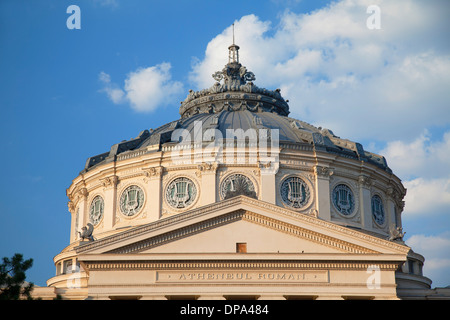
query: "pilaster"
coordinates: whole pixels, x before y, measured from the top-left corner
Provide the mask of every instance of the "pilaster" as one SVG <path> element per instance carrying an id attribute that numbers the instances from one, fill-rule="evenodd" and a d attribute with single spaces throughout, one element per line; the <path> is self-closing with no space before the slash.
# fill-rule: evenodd
<path id="1" fill-rule="evenodd" d="M 145 193 L 146 198 L 147 196 L 147 201 L 146 201 L 148 209 L 147 219 L 149 222 L 158 220 L 160 218 L 162 203 L 162 180 L 163 166 L 157 166 L 155 167 L 141 168 L 145 172 L 146 178 L 144 179 L 146 188 Z"/>
<path id="2" fill-rule="evenodd" d="M 361 174 L 358 178 L 359 192 L 360 199 L 359 200 L 360 206 L 361 220 L 362 228 L 369 230 L 373 228 L 372 223 L 371 200 L 371 190 L 370 190 L 373 185 L 373 179 L 369 177 Z"/>
<path id="3" fill-rule="evenodd" d="M 315 191 L 317 200 L 316 203 L 316 208 L 318 212 L 318 218 L 329 221 L 331 220 L 331 206 L 330 183 L 330 178 L 334 171 L 331 168 L 322 166 L 314 166 L 315 182 Z"/>
<path id="4" fill-rule="evenodd" d="M 201 206 L 214 203 L 216 202 L 216 174 L 218 166 L 217 162 L 212 163 L 208 162 L 206 163 L 202 163 L 198 165 L 195 173 L 198 178 L 200 178 L 201 183 L 200 204 Z"/>
<path id="5" fill-rule="evenodd" d="M 108 229 L 112 229 L 115 223 L 116 217 L 116 211 L 117 185 L 119 181 L 117 176 L 113 175 L 108 177 L 101 179 L 100 180 L 104 188 L 104 228 Z"/>
<path id="6" fill-rule="evenodd" d="M 69 211 L 71 215 L 71 219 L 70 238 L 70 243 L 72 243 L 76 238 L 76 221 L 77 217 L 76 212 L 76 208 L 74 204 L 70 199 L 67 204 L 68 206 L 68 211 Z"/>
<path id="7" fill-rule="evenodd" d="M 259 162 L 261 184 L 260 185 L 260 194 L 261 194 L 260 198 L 261 200 L 269 203 L 276 204 L 276 174 L 279 169 L 279 162 L 269 162 L 263 163 Z"/>
<path id="8" fill-rule="evenodd" d="M 71 225 L 73 233 L 71 235 L 70 242 L 76 241 L 78 232 L 80 231 L 82 227 L 88 223 L 88 212 L 87 214 L 88 209 L 87 198 L 89 194 L 87 188 L 83 187 L 75 193 L 73 202 L 77 203 L 75 209 L 78 214 L 78 230 L 76 227 L 77 223 L 75 221 L 77 214 L 73 215 L 72 225 Z M 70 212 L 70 206 L 69 209 Z"/>

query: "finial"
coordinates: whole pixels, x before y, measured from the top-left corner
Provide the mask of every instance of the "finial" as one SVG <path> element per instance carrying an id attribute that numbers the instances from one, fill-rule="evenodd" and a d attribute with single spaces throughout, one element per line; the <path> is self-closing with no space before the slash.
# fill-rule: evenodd
<path id="1" fill-rule="evenodd" d="M 229 63 L 239 63 L 239 45 L 238 47 L 235 43 L 234 24 L 233 22 L 232 26 L 233 44 L 228 48 L 229 50 Z"/>
<path id="2" fill-rule="evenodd" d="M 235 40 L 234 27 L 234 22 L 232 25 L 233 39 L 233 46 L 235 44 Z"/>

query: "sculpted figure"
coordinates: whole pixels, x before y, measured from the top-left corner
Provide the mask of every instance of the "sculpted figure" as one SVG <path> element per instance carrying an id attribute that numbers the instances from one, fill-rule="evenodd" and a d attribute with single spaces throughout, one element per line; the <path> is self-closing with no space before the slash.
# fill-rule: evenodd
<path id="1" fill-rule="evenodd" d="M 93 225 L 90 223 L 88 223 L 87 226 L 82 227 L 82 232 L 78 232 L 80 236 L 81 240 L 83 240 L 87 239 L 90 241 L 94 241 L 94 238 L 92 234 L 94 229 Z"/>

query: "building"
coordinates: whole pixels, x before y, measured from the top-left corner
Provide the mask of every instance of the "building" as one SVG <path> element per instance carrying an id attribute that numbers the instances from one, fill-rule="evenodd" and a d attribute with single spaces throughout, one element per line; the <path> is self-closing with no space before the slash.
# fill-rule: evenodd
<path id="1" fill-rule="evenodd" d="M 152 130 L 142 131 L 136 138 L 113 145 L 109 151 L 89 158 L 84 169 L 67 189 L 68 205 L 71 216 L 70 244 L 55 256 L 56 275 L 47 281 L 48 288 L 37 288 L 37 295 L 50 298 L 58 294 L 65 299 L 437 299 L 449 295 L 446 288 L 439 291 L 431 289 L 431 281 L 422 275 L 423 258 L 403 242 L 402 219 L 403 201 L 406 191 L 400 180 L 391 170 L 382 156 L 366 151 L 361 144 L 338 137 L 331 131 L 289 117 L 289 105 L 279 92 L 257 87 L 253 82 L 256 76 L 239 62 L 239 47 L 233 43 L 229 48 L 229 59 L 223 70 L 214 73 L 215 85 L 198 93 L 191 90 L 181 105 L 179 119 Z"/>

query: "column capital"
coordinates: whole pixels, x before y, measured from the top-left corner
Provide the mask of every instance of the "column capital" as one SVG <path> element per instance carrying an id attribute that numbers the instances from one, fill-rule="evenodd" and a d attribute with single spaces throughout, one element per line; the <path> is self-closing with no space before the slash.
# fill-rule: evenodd
<path id="1" fill-rule="evenodd" d="M 202 174 L 215 174 L 219 165 L 217 162 L 205 162 L 197 165 L 197 169 L 195 173 L 197 177 L 201 177 Z"/>
<path id="2" fill-rule="evenodd" d="M 361 176 L 358 176 L 358 184 L 362 187 L 366 188 L 370 188 L 372 187 L 374 183 L 374 179 L 368 176 L 363 175 L 359 175 Z"/>
<path id="3" fill-rule="evenodd" d="M 144 172 L 146 177 L 153 179 L 160 178 L 163 172 L 163 169 L 165 169 L 161 166 L 155 166 L 157 167 L 152 167 L 142 168 L 142 169 Z"/>
<path id="4" fill-rule="evenodd" d="M 114 187 L 118 184 L 119 180 L 117 176 L 116 175 L 112 175 L 112 176 L 107 177 L 100 179 L 99 179 L 105 189 L 107 188 Z"/>
<path id="5" fill-rule="evenodd" d="M 317 177 L 318 178 L 324 179 L 328 179 L 334 174 L 334 170 L 332 168 L 323 166 L 315 166 L 314 169 L 314 173 Z"/>

